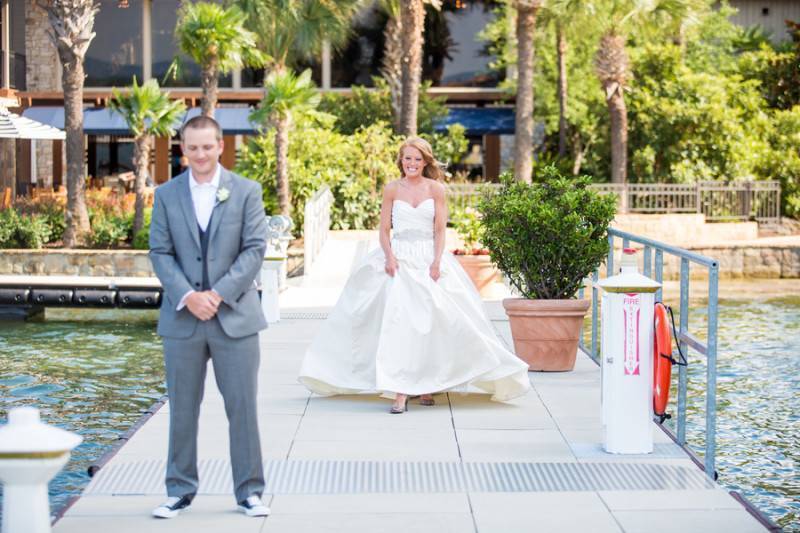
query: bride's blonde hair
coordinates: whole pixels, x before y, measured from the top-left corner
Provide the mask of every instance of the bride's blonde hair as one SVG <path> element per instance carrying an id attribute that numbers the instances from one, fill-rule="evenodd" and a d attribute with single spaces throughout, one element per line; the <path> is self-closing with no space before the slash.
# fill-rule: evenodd
<path id="1" fill-rule="evenodd" d="M 408 137 L 399 148 L 397 159 L 397 164 L 402 176 L 403 172 L 402 160 L 403 150 L 407 147 L 411 147 L 419 150 L 426 164 L 422 171 L 423 176 L 437 181 L 445 179 L 445 173 L 443 169 L 443 164 L 435 159 L 431 145 L 425 140 L 419 137 Z"/>

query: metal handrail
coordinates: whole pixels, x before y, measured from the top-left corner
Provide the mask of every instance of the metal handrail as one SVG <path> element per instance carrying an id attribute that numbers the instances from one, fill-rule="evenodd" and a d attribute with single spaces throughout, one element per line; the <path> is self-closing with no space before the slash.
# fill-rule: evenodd
<path id="1" fill-rule="evenodd" d="M 614 274 L 614 246 L 616 237 L 622 239 L 623 248 L 629 247 L 632 242 L 644 246 L 644 275 L 650 277 L 655 269 L 655 280 L 661 283 L 663 278 L 664 253 L 680 258 L 680 321 L 677 339 L 682 353 L 687 354 L 690 347 L 706 357 L 706 428 L 704 463 L 705 471 L 710 478 L 715 479 L 716 422 L 717 341 L 719 262 L 714 259 L 680 248 L 612 228 L 608 230 L 609 251 L 606 263 L 606 276 Z M 689 333 L 689 287 L 691 262 L 708 269 L 708 306 L 707 339 L 704 343 Z M 687 391 L 688 378 L 686 366 L 679 365 L 677 409 L 677 433 L 674 437 L 677 443 L 686 449 Z M 598 282 L 600 269 L 598 268 L 592 276 L 591 346 L 588 351 L 581 335 L 580 347 L 599 363 L 598 334 Z M 662 288 L 656 292 L 656 301 L 662 300 Z M 579 296 L 583 298 L 583 288 Z"/>

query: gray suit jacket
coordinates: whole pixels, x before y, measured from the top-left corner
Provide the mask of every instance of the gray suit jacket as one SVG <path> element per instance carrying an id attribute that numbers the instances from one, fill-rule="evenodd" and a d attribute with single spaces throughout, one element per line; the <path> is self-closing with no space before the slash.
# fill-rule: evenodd
<path id="1" fill-rule="evenodd" d="M 208 276 L 211 286 L 223 299 L 217 315 L 222 328 L 227 335 L 237 338 L 253 334 L 267 327 L 258 296 L 255 281 L 259 274 L 265 255 L 267 228 L 260 184 L 237 175 L 223 168 L 221 172 L 220 187 L 229 190 L 229 198 L 215 205 L 209 228 L 209 243 L 207 255 Z M 156 188 L 150 231 L 150 260 L 164 290 L 157 332 L 164 337 L 187 338 L 193 335 L 199 321 L 186 307 L 176 312 L 177 304 L 189 290 L 200 290 L 202 282 L 202 267 L 200 237 L 189 184 L 188 171 Z"/>

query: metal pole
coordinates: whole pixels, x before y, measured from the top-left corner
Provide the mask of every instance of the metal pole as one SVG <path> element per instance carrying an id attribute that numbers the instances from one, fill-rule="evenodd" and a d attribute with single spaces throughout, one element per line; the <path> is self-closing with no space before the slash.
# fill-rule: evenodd
<path id="1" fill-rule="evenodd" d="M 663 281 L 663 250 L 657 248 L 655 255 L 655 278 L 657 282 L 662 283 Z M 663 301 L 662 298 L 663 291 L 662 287 L 659 287 L 656 292 L 656 301 Z"/>
<path id="2" fill-rule="evenodd" d="M 706 433 L 705 464 L 706 475 L 715 480 L 716 423 L 716 393 L 717 371 L 717 336 L 718 314 L 718 290 L 719 266 L 715 263 L 709 270 L 708 314 L 707 331 L 707 377 L 706 400 Z"/>
<path id="3" fill-rule="evenodd" d="M 607 262 L 607 277 L 613 276 L 614 266 L 614 236 L 610 232 L 608 236 L 609 248 Z"/>
<path id="4" fill-rule="evenodd" d="M 652 267 L 652 260 L 651 256 L 652 254 L 652 250 L 650 246 L 645 246 L 644 251 L 644 259 L 643 274 L 647 277 L 651 277 Z"/>
<path id="5" fill-rule="evenodd" d="M 689 284 L 690 266 L 688 258 L 681 258 L 681 265 L 680 292 L 680 322 L 679 339 L 688 332 L 689 298 Z M 686 404 L 687 382 L 687 367 L 682 365 L 679 368 L 678 405 L 677 438 L 680 445 L 686 445 Z M 686 354 L 688 362 L 688 345 L 683 341 L 679 341 L 682 352 Z"/>
<path id="6" fill-rule="evenodd" d="M 595 361 L 599 361 L 598 354 L 597 338 L 598 322 L 598 296 L 597 283 L 599 279 L 599 269 L 594 271 L 592 278 L 592 313 L 591 346 L 591 356 Z"/>
<path id="7" fill-rule="evenodd" d="M 321 59 L 322 75 L 322 89 L 331 89 L 331 70 L 332 66 L 331 51 L 331 42 L 327 39 L 322 42 L 322 55 Z"/>
<path id="8" fill-rule="evenodd" d="M 152 77 L 152 28 L 151 24 L 152 12 L 152 0 L 144 0 L 142 12 L 142 77 L 143 81 L 149 81 Z"/>
<path id="9" fill-rule="evenodd" d="M 10 38 L 10 27 L 11 22 L 10 17 L 10 4 L 9 0 L 2 0 L 1 7 L 2 5 L 2 27 L 0 28 L 2 31 L 0 47 L 2 47 L 2 65 L 3 87 L 5 90 L 10 88 L 10 62 L 11 57 Z"/>

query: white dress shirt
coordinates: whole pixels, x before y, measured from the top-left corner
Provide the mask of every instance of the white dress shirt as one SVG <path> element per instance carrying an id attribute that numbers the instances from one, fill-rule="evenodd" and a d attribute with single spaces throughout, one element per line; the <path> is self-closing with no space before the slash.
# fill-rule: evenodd
<path id="1" fill-rule="evenodd" d="M 198 223 L 203 232 L 207 229 L 216 200 L 216 195 L 219 188 L 221 176 L 221 166 L 217 164 L 216 170 L 210 182 L 202 183 L 198 183 L 195 179 L 191 170 L 189 170 L 189 184 L 196 217 Z"/>
<path id="2" fill-rule="evenodd" d="M 202 183 L 197 183 L 190 168 L 189 171 L 189 185 L 196 218 L 198 224 L 203 231 L 207 230 L 214 207 L 216 203 L 216 197 L 220 182 L 221 176 L 221 166 L 217 164 L 215 173 L 210 182 Z M 178 304 L 176 310 L 180 311 L 185 305 L 186 298 L 195 291 L 190 289 L 182 298 Z"/>

